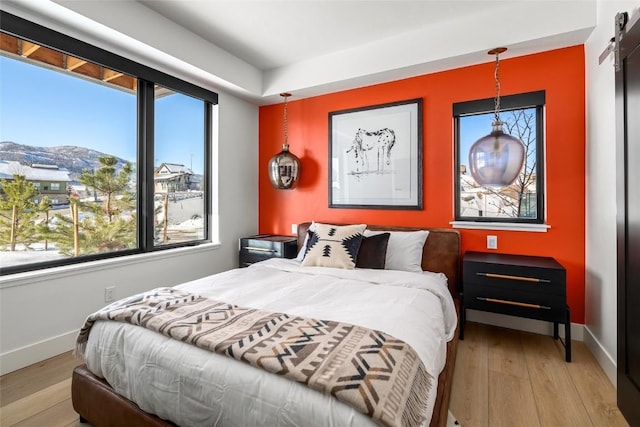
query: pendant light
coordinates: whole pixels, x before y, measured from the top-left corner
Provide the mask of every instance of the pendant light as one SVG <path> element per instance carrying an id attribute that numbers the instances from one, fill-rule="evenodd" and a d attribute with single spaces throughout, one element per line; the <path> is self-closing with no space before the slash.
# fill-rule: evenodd
<path id="1" fill-rule="evenodd" d="M 501 47 L 489 50 L 488 54 L 496 56 L 494 73 L 496 93 L 495 98 L 494 120 L 492 124 L 492 132 L 476 141 L 472 146 L 469 153 L 470 172 L 475 181 L 482 186 L 504 187 L 512 184 L 520 173 L 523 165 L 525 151 L 524 144 L 518 139 L 508 134 L 504 133 L 503 124 L 499 117 L 500 103 L 499 58 L 499 54 L 505 52 L 508 48 Z"/>
<path id="2" fill-rule="evenodd" d="M 287 98 L 292 95 L 289 93 L 282 93 L 280 94 L 284 99 L 284 141 L 281 152 L 272 157 L 269 161 L 269 177 L 273 186 L 278 189 L 290 189 L 294 187 L 298 179 L 300 168 L 300 162 L 297 156 L 289 152 L 288 135 L 287 106 Z"/>

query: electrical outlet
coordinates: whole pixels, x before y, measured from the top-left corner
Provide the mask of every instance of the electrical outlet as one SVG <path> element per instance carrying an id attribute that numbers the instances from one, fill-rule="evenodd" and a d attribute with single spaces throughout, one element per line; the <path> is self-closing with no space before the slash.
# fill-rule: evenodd
<path id="1" fill-rule="evenodd" d="M 487 249 L 497 249 L 497 236 L 489 235 L 487 237 Z"/>
<path id="2" fill-rule="evenodd" d="M 112 287 L 106 287 L 105 290 L 105 302 L 111 302 L 115 300 L 115 295 L 114 297 L 115 291 L 115 286 L 110 286 Z"/>
<path id="3" fill-rule="evenodd" d="M 291 224 L 291 232 L 293 235 L 297 235 L 298 229 L 298 224 Z"/>

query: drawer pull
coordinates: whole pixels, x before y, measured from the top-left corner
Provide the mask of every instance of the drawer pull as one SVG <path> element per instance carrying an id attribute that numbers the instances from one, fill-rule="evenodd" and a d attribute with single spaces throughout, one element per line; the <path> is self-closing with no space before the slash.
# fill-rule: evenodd
<path id="1" fill-rule="evenodd" d="M 551 307 L 535 304 L 524 303 L 511 301 L 499 299 L 480 297 L 476 297 L 476 299 L 483 301 L 496 303 L 503 304 L 512 305 L 530 308 L 543 309 L 550 310 Z"/>
<path id="2" fill-rule="evenodd" d="M 257 247 L 248 246 L 243 249 L 245 249 L 249 251 L 256 251 L 263 252 L 276 253 L 277 251 L 273 249 Z"/>
<path id="3" fill-rule="evenodd" d="M 531 282 L 540 283 L 550 283 L 551 281 L 547 279 L 531 278 L 532 277 L 517 276 L 500 274 L 492 273 L 486 273 L 478 272 L 477 275 L 492 278 L 509 279 L 514 280 Z"/>

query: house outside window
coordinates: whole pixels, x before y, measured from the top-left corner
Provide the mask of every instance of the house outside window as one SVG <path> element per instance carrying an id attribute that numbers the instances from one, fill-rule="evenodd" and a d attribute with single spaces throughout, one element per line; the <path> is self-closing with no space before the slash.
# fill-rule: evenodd
<path id="1" fill-rule="evenodd" d="M 543 178 L 544 166 L 543 120 L 545 97 L 544 91 L 528 93 L 501 97 L 501 106 L 500 117 L 504 124 L 503 128 L 505 132 L 517 138 L 523 143 L 525 154 L 522 169 L 513 183 L 503 186 L 488 186 L 479 184 L 469 172 L 469 151 L 473 143 L 489 133 L 494 116 L 494 98 L 454 104 L 453 109 L 455 132 L 455 221 L 462 221 L 544 224 L 544 182 Z"/>
<path id="2" fill-rule="evenodd" d="M 0 160 L 9 152 L 24 154 L 14 160 L 0 162 L 0 188 L 23 185 L 25 206 L 21 211 L 21 229 L 13 229 L 7 214 L 13 202 L 0 192 L 0 275 L 105 258 L 210 242 L 211 193 L 209 187 L 214 108 L 218 94 L 4 12 L 0 10 L 0 69 L 0 102 L 5 108 L 1 109 Z M 172 188 L 175 197 L 165 199 L 154 183 L 154 163 L 186 165 Z M 22 125 L 35 120 L 41 125 L 37 127 Z M 73 237 L 74 228 L 79 230 L 79 240 Z M 47 129 L 45 134 L 36 132 L 36 128 Z M 166 117 L 174 117 L 168 126 Z"/>

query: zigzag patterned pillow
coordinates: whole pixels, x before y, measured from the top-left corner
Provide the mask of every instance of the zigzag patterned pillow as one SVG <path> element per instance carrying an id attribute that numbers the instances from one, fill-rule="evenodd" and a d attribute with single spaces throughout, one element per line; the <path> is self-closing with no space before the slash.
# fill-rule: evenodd
<path id="1" fill-rule="evenodd" d="M 367 226 L 364 224 L 357 225 L 339 226 L 326 224 L 316 223 L 315 231 L 309 233 L 309 238 L 307 242 L 307 251 L 302 262 L 302 266 L 314 266 L 329 267 L 347 269 L 354 269 L 364 230 Z"/>

